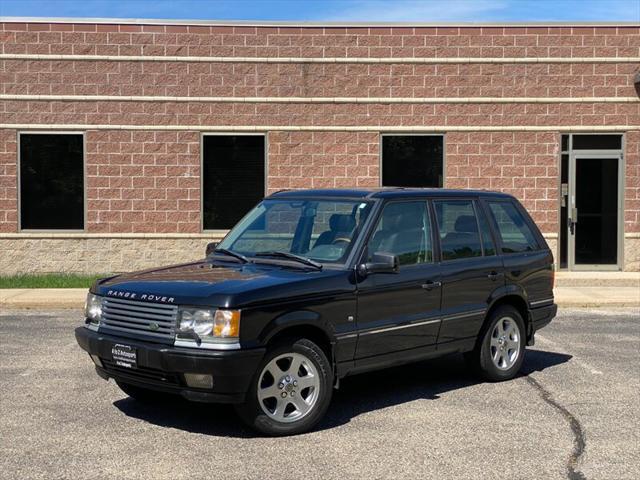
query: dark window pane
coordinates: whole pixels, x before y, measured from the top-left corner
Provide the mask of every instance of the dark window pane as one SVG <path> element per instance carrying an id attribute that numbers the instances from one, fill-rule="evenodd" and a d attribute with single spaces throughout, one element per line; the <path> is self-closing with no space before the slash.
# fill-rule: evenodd
<path id="1" fill-rule="evenodd" d="M 622 135 L 591 135 L 573 134 L 573 144 L 572 146 L 573 150 L 588 150 L 617 149 L 622 149 Z"/>
<path id="2" fill-rule="evenodd" d="M 432 262 L 431 229 L 425 202 L 416 201 L 412 202 L 393 202 L 385 206 L 374 232 L 369 241 L 368 248 L 369 261 L 375 252 L 391 253 L 398 256 L 400 265 L 406 265 Z"/>
<path id="3" fill-rule="evenodd" d="M 382 136 L 382 144 L 382 182 L 383 186 L 418 187 L 443 187 L 443 136 L 415 136 Z"/>
<path id="4" fill-rule="evenodd" d="M 538 249 L 538 245 L 533 233 L 527 224 L 523 216 L 518 210 L 512 202 L 505 201 L 499 202 L 489 202 L 490 207 L 496 222 L 501 240 L 503 253 L 512 253 L 532 251 Z"/>
<path id="5" fill-rule="evenodd" d="M 265 168 L 265 136 L 233 135 L 212 135 L 203 137 L 203 225 L 205 230 L 218 229 L 228 229 L 232 227 L 263 198 L 265 186 L 264 182 Z"/>
<path id="6" fill-rule="evenodd" d="M 20 139 L 20 215 L 21 229 L 49 229 L 82 230 L 84 226 L 84 198 L 83 135 L 33 134 L 21 134 Z"/>
<path id="7" fill-rule="evenodd" d="M 441 241 L 442 260 L 451 260 L 461 258 L 482 256 L 482 251 L 480 237 L 475 212 L 473 206 L 473 202 L 469 200 L 453 200 L 449 201 L 438 201 L 434 202 L 440 237 Z"/>
<path id="8" fill-rule="evenodd" d="M 569 151 L 568 150 L 568 145 L 569 135 L 567 134 L 563 134 L 561 137 L 561 147 L 563 152 Z"/>

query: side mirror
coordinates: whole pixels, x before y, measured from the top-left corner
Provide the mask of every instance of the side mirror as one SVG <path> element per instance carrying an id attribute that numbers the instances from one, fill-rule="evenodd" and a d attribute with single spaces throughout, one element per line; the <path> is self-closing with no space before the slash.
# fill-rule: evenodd
<path id="1" fill-rule="evenodd" d="M 377 252 L 373 254 L 372 261 L 360 265 L 359 272 L 363 275 L 375 273 L 398 273 L 399 269 L 399 261 L 398 256 L 384 252 Z"/>
<path id="2" fill-rule="evenodd" d="M 207 244 L 205 253 L 207 257 L 208 256 L 216 249 L 219 243 L 220 242 L 211 242 Z"/>

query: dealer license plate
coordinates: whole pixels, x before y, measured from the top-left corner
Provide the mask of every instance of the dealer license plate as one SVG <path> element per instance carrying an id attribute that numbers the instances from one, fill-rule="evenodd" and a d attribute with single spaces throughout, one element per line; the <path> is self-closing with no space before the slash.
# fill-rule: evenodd
<path id="1" fill-rule="evenodd" d="M 116 365 L 127 368 L 136 368 L 137 364 L 137 354 L 136 349 L 128 345 L 118 344 L 113 345 L 111 352 L 113 360 Z"/>

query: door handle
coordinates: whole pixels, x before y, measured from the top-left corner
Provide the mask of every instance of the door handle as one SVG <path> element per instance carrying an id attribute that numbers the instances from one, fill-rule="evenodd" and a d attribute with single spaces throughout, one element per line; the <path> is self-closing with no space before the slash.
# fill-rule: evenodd
<path id="1" fill-rule="evenodd" d="M 435 288 L 438 288 L 442 286 L 442 282 L 438 281 L 432 281 L 430 280 L 420 286 L 423 288 L 429 291 Z"/>
<path id="2" fill-rule="evenodd" d="M 503 275 L 501 272 L 493 271 L 491 271 L 488 275 L 487 273 L 487 278 L 493 281 L 495 281 Z"/>

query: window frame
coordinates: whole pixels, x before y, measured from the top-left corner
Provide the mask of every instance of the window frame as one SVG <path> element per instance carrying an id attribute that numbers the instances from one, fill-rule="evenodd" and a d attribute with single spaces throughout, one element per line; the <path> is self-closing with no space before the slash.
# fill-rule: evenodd
<path id="1" fill-rule="evenodd" d="M 54 130 L 48 131 L 44 130 L 19 130 L 16 137 L 17 141 L 17 169 L 16 173 L 17 189 L 17 233 L 87 233 L 88 229 L 88 212 L 87 183 L 88 177 L 86 156 L 87 152 L 86 131 L 68 130 Z M 82 159 L 83 197 L 82 201 L 83 205 L 83 225 L 82 229 L 54 229 L 50 228 L 42 229 L 22 229 L 22 203 L 21 174 L 22 164 L 21 139 L 22 135 L 69 135 L 82 136 Z"/>
<path id="2" fill-rule="evenodd" d="M 374 234 L 377 226 L 382 217 L 383 211 L 389 204 L 396 203 L 406 203 L 421 202 L 425 204 L 426 212 L 426 217 L 430 223 L 431 231 L 431 237 L 432 257 L 431 261 L 427 262 L 404 265 L 400 265 L 400 270 L 411 268 L 415 268 L 432 266 L 437 264 L 440 253 L 439 243 L 436 243 L 436 231 L 434 226 L 435 216 L 429 197 L 404 197 L 400 198 L 385 199 L 377 202 L 376 210 L 371 212 L 363 231 L 364 235 L 361 235 L 360 245 L 355 245 L 360 248 L 355 257 L 357 260 L 352 267 L 356 267 L 361 264 L 366 263 L 367 259 L 369 242 Z"/>
<path id="3" fill-rule="evenodd" d="M 538 253 L 544 249 L 544 239 L 535 223 L 526 210 L 517 200 L 506 198 L 487 198 L 482 200 L 485 202 L 484 208 L 487 213 L 488 220 L 491 228 L 494 234 L 496 247 L 498 250 L 498 255 L 504 256 L 523 255 L 529 255 Z M 489 203 L 510 203 L 523 218 L 527 226 L 531 232 L 536 243 L 537 248 L 531 251 L 515 252 L 504 252 L 502 237 L 497 221 Z"/>
<path id="4" fill-rule="evenodd" d="M 227 234 L 231 229 L 205 229 L 204 226 L 204 162 L 204 138 L 207 136 L 260 136 L 264 137 L 264 169 L 263 173 L 264 185 L 263 200 L 268 194 L 268 176 L 269 166 L 268 162 L 269 142 L 269 136 L 267 131 L 244 132 L 231 131 L 227 132 L 219 131 L 214 131 L 210 132 L 200 132 L 200 161 L 199 165 L 200 169 L 200 216 L 200 233 L 205 233 L 219 236 Z M 237 221 L 242 220 L 244 216 Z"/>
<path id="5" fill-rule="evenodd" d="M 383 155 L 383 145 L 384 137 L 405 136 L 436 137 L 442 137 L 442 187 L 422 187 L 425 188 L 447 188 L 447 183 L 446 168 L 447 164 L 446 159 L 446 133 L 431 133 L 409 132 L 379 132 L 379 160 L 378 164 L 379 168 L 379 172 L 378 187 L 386 187 L 383 183 L 383 164 L 384 160 Z"/>
<path id="6" fill-rule="evenodd" d="M 478 197 L 434 197 L 429 200 L 434 203 L 438 201 L 471 201 L 477 228 L 479 242 L 480 242 L 481 255 L 479 256 L 463 257 L 451 259 L 444 259 L 442 253 L 440 227 L 438 223 L 435 205 L 432 206 L 434 220 L 437 230 L 437 236 L 439 259 L 439 263 L 444 264 L 448 264 L 452 262 L 467 261 L 471 261 L 479 259 L 496 257 L 499 253 L 492 255 L 485 255 L 484 246 L 478 215 L 479 201 Z M 499 248 L 497 243 L 494 238 L 494 245 L 497 249 Z M 488 219 L 490 231 L 493 226 Z M 492 235 L 496 234 L 492 231 Z"/>

